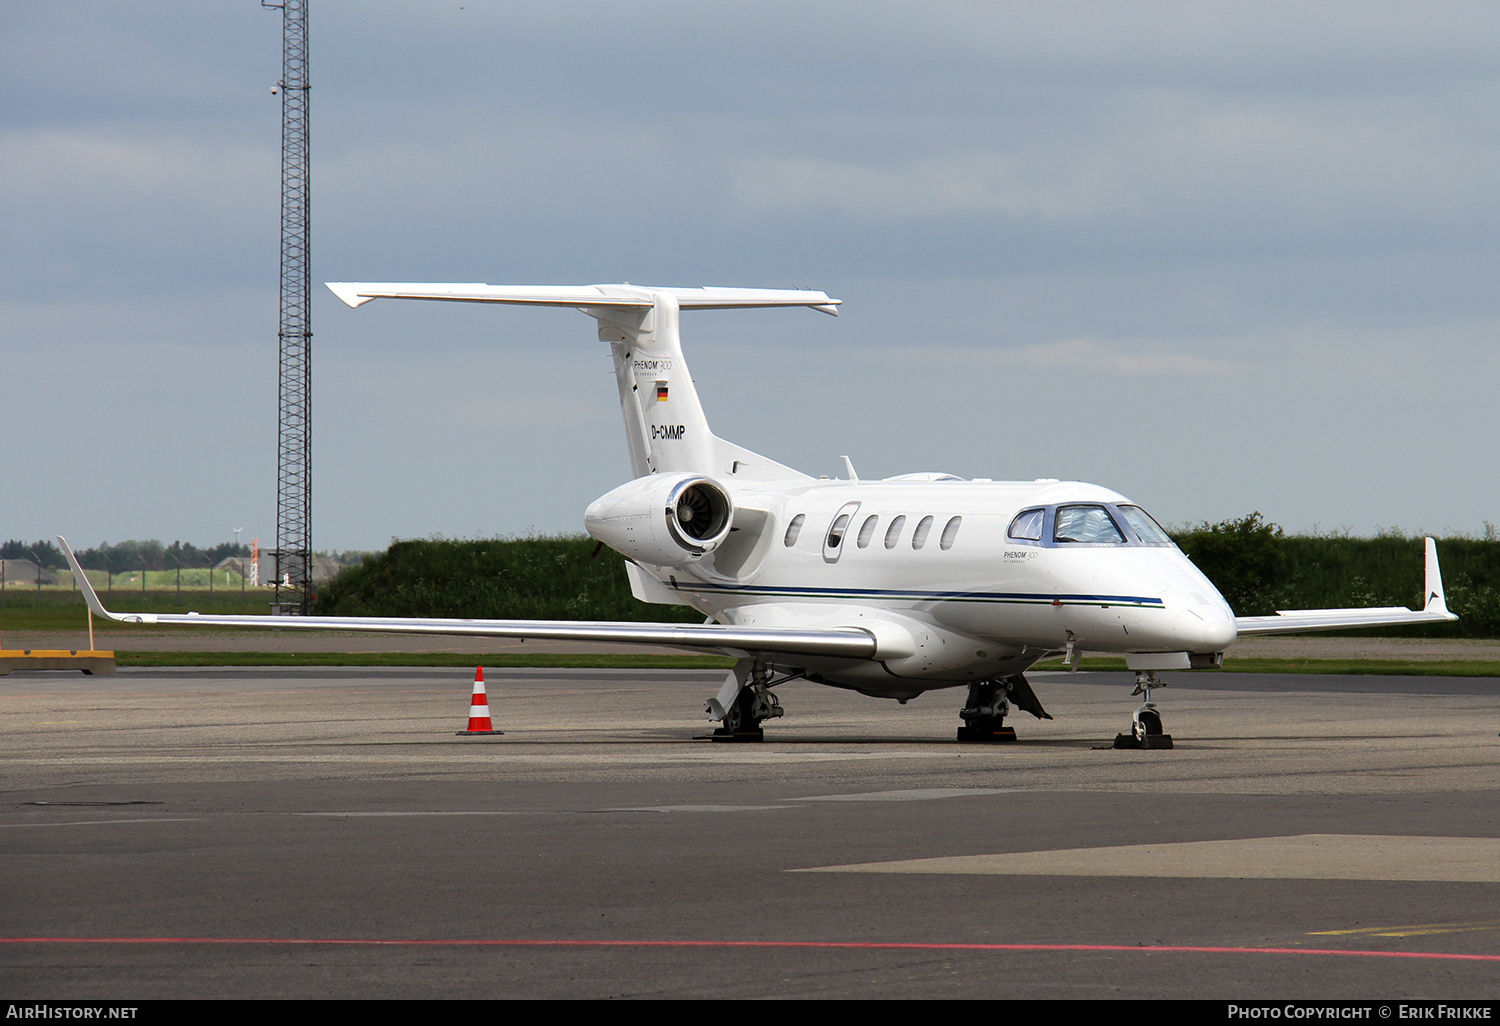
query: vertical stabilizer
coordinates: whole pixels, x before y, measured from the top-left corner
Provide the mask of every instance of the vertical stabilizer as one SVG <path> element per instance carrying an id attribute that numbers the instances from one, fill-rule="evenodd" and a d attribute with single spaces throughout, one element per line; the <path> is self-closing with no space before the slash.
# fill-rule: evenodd
<path id="1" fill-rule="evenodd" d="M 642 294 L 653 305 L 641 308 L 585 308 L 585 312 L 599 320 L 598 337 L 611 345 L 633 476 L 664 472 L 685 471 L 710 473 L 715 464 L 715 443 L 682 353 L 679 332 L 680 308 L 675 296 L 660 292 Z"/>
<path id="2" fill-rule="evenodd" d="M 639 477 L 655 473 L 684 471 L 712 475 L 721 479 L 753 481 L 804 479 L 807 475 L 716 437 L 710 429 L 682 351 L 680 333 L 681 302 L 676 290 L 640 289 L 638 295 L 651 306 L 633 307 L 616 306 L 583 308 L 599 322 L 599 339 L 610 342 L 633 476 Z"/>

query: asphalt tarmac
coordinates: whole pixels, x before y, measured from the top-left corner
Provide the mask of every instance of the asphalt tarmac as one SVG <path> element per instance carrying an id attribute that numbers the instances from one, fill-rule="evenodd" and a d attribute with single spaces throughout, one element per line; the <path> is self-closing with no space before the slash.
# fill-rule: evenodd
<path id="1" fill-rule="evenodd" d="M 511 670 L 488 673 L 497 737 L 464 737 L 471 673 L 444 669 L 211 669 L 125 669 L 111 679 L 38 672 L 1 678 L 0 996 L 16 1000 L 265 997 L 1127 998 L 1290 999 L 1492 999 L 1500 989 L 1500 679 L 1174 674 L 1155 696 L 1177 747 L 1167 752 L 1108 748 L 1136 704 L 1127 674 L 1034 675 L 1033 686 L 1055 720 L 1017 716 L 1015 745 L 955 743 L 962 691 L 933 692 L 904 706 L 798 682 L 777 689 L 786 711 L 759 745 L 706 742 L 702 705 L 721 681 L 714 671 Z"/>

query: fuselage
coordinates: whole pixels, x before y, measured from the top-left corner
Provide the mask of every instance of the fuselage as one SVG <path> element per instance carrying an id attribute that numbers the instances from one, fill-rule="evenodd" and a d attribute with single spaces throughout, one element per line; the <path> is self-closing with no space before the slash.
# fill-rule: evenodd
<path id="1" fill-rule="evenodd" d="M 736 529 L 722 547 L 683 569 L 653 571 L 683 601 L 722 623 L 746 626 L 861 626 L 911 634 L 910 654 L 853 664 L 829 663 L 797 667 L 815 678 L 873 693 L 904 694 L 1018 673 L 1041 658 L 1067 648 L 1112 653 L 1221 653 L 1235 638 L 1235 617 L 1215 588 L 1140 507 L 1118 493 L 1090 484 L 1056 481 L 895 480 L 817 481 L 733 489 Z"/>
<path id="2" fill-rule="evenodd" d="M 725 625 L 781 629 L 789 647 L 721 645 L 752 664 L 757 680 L 767 664 L 812 678 L 894 698 L 932 688 L 1011 677 L 1047 655 L 1062 650 L 1183 655 L 1220 654 L 1236 637 L 1235 619 L 1220 595 L 1144 512 L 1117 493 L 1083 483 L 966 481 L 932 473 L 870 482 L 818 480 L 718 437 L 711 431 L 680 344 L 682 310 L 803 306 L 835 314 L 840 301 L 810 290 L 648 287 L 632 285 L 500 286 L 481 284 L 341 283 L 330 287 L 351 307 L 379 297 L 575 307 L 596 320 L 598 339 L 610 346 L 633 479 L 594 502 L 584 516 L 590 534 L 632 559 L 632 590 L 647 601 L 687 604 Z M 829 644 L 810 656 L 789 628 L 825 628 L 856 647 Z"/>

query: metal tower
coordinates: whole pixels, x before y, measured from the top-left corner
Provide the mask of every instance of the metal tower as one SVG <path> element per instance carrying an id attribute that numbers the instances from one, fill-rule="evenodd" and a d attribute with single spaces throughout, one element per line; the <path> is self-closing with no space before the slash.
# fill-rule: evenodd
<path id="1" fill-rule="evenodd" d="M 285 0 L 281 4 L 261 0 L 263 7 L 283 10 L 283 76 L 277 87 L 282 98 L 282 158 L 278 478 L 275 600 L 277 612 L 306 612 L 311 593 L 311 333 L 309 97 L 307 17 L 308 0 Z"/>

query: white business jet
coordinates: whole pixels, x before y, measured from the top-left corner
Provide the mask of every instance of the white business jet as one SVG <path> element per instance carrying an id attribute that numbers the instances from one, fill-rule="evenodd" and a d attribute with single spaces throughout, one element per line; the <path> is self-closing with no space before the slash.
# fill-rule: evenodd
<path id="1" fill-rule="evenodd" d="M 1023 673 L 1042 658 L 1063 654 L 1075 669 L 1081 651 L 1123 654 L 1145 698 L 1120 746 L 1170 747 L 1150 691 L 1160 670 L 1216 667 L 1236 637 L 1449 620 L 1434 543 L 1426 539 L 1426 607 L 1291 611 L 1261 617 L 1236 617 L 1219 593 L 1142 507 L 1107 488 L 1067 481 L 996 482 L 928 472 L 861 481 L 845 456 L 848 480 L 816 479 L 717 437 L 710 430 L 680 346 L 680 311 L 801 305 L 836 315 L 839 302 L 817 291 L 714 288 L 331 283 L 329 287 L 351 308 L 379 298 L 573 307 L 594 318 L 612 353 L 634 479 L 596 500 L 584 514 L 588 534 L 625 555 L 633 594 L 647 603 L 688 605 L 708 616 L 703 625 L 458 619 L 114 613 L 106 611 L 63 542 L 93 613 L 126 623 L 299 628 L 639 643 L 724 653 L 739 661 L 706 709 L 720 738 L 761 739 L 761 722 L 783 713 L 773 687 L 798 678 L 904 702 L 932 689 L 967 687 L 959 739 L 985 741 L 1014 739 L 1004 720 L 1013 706 L 1049 719 Z"/>

